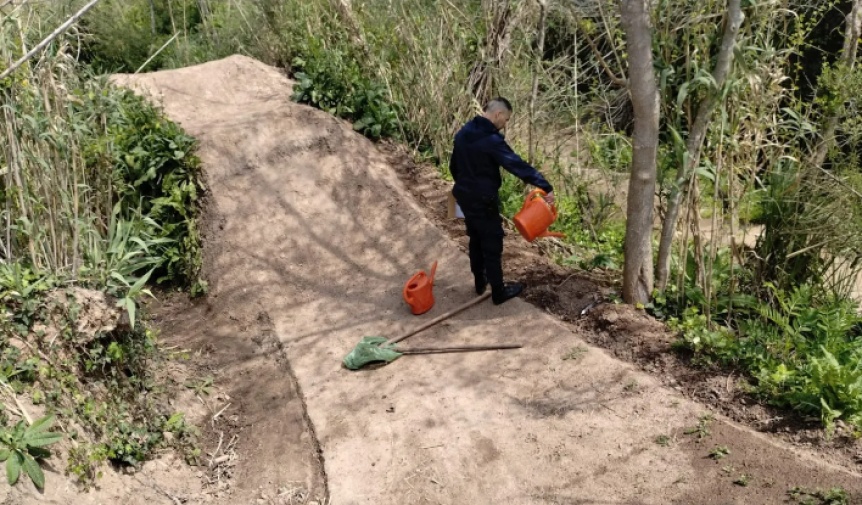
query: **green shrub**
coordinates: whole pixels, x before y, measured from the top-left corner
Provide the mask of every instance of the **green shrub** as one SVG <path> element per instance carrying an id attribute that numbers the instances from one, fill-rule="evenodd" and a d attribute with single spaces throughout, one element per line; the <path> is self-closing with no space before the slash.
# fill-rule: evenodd
<path id="1" fill-rule="evenodd" d="M 398 105 L 389 103 L 384 85 L 365 76 L 355 57 L 339 49 L 325 49 L 318 44 L 308 43 L 304 56 L 295 58 L 293 64 L 297 81 L 293 100 L 311 105 L 339 117 L 352 121 L 354 129 L 373 139 L 396 136 L 400 131 L 398 116 Z"/>
<path id="2" fill-rule="evenodd" d="M 142 98 L 109 84 L 105 77 L 95 77 L 83 66 L 70 66 L 58 60 L 55 66 L 25 79 L 10 81 L 7 88 L 0 89 L 10 106 L 5 123 L 7 140 L 0 152 L 0 165 L 18 159 L 20 181 L 6 195 L 7 206 L 0 211 L 0 220 L 11 236 L 8 254 L 37 276 L 49 274 L 64 279 L 105 282 L 115 272 L 124 271 L 123 278 L 140 277 L 153 268 L 158 281 L 190 286 L 196 282 L 200 264 L 200 239 L 196 223 L 203 189 L 195 141 Z M 117 246 L 137 244 L 143 252 L 118 253 Z"/>
<path id="3" fill-rule="evenodd" d="M 195 141 L 143 99 L 109 84 L 106 77 L 95 77 L 89 69 L 70 60 L 67 55 L 46 50 L 41 57 L 37 71 L 26 66 L 0 84 L 5 111 L 0 166 L 16 166 L 16 183 L 0 187 L 6 204 L 0 211 L 0 219 L 6 238 L 0 263 L 0 383 L 69 422 L 70 436 L 80 442 L 69 456 L 69 471 L 84 480 L 96 478 L 98 465 L 105 460 L 134 465 L 151 457 L 155 450 L 172 444 L 194 457 L 194 428 L 167 413 L 169 382 L 157 374 L 160 357 L 153 331 L 138 323 L 137 303 L 150 279 L 200 290 L 200 237 L 196 227 L 203 188 Z M 78 335 L 79 306 L 74 292 L 59 290 L 70 285 L 93 288 L 111 294 L 128 313 L 131 327 L 117 321 L 117 328 L 92 335 Z M 39 468 L 24 454 L 25 445 L 35 439 L 19 426 L 0 431 L 0 441 L 11 449 L 2 453 L 11 479 L 22 469 L 41 487 Z M 0 40 L 27 39 L 33 33 L 22 33 L 19 22 L 0 23 Z M 9 417 L 0 409 L 0 426 L 8 425 Z M 163 433 L 176 433 L 173 443 Z"/>
<path id="4" fill-rule="evenodd" d="M 689 349 L 694 352 L 697 359 L 704 364 L 711 364 L 715 361 L 726 362 L 735 360 L 739 349 L 739 342 L 734 332 L 725 327 L 713 325 L 696 307 L 688 307 L 680 317 L 669 317 L 668 322 L 669 328 L 680 333 L 681 339 L 677 345 Z"/>
<path id="5" fill-rule="evenodd" d="M 145 0 L 104 0 L 82 19 L 81 26 L 89 36 L 84 39 L 82 61 L 101 73 L 124 72 L 133 72 L 154 55 L 145 70 L 157 70 L 175 62 L 175 53 L 181 42 L 177 39 L 156 56 L 156 51 L 171 38 L 177 29 L 184 34 L 180 39 L 193 39 L 200 46 L 204 41 L 197 36 L 203 22 L 200 10 L 200 3 L 194 0 L 172 0 L 168 2 L 152 2 Z"/>
<path id="6" fill-rule="evenodd" d="M 201 181 L 200 161 L 195 154 L 196 141 L 145 101 L 129 92 L 123 92 L 105 139 L 112 144 L 115 185 L 118 198 L 122 203 L 124 219 L 133 219 L 141 224 L 139 232 L 149 237 L 153 248 L 149 253 L 160 260 L 155 266 L 158 282 L 172 281 L 189 287 L 196 282 L 201 263 L 200 240 L 197 222 L 200 212 L 200 199 L 203 188 Z"/>
<path id="7" fill-rule="evenodd" d="M 0 382 L 10 385 L 17 394 L 29 393 L 34 402 L 44 404 L 47 409 L 81 427 L 84 432 L 71 434 L 82 444 L 69 457 L 69 471 L 87 483 L 97 477 L 99 463 L 106 461 L 126 465 L 136 465 L 151 458 L 156 450 L 174 445 L 193 463 L 199 453 L 196 428 L 186 423 L 180 414 L 164 415 L 168 406 L 169 382 L 157 373 L 162 356 L 157 346 L 156 333 L 138 324 L 134 330 L 121 326 L 109 332 L 86 336 L 78 334 L 77 323 L 81 308 L 69 292 L 66 297 L 49 296 L 45 291 L 34 291 L 25 298 L 11 294 L 0 300 L 10 311 L 0 323 Z M 41 351 L 38 357 L 22 352 L 7 342 L 12 335 Z M 57 335 L 48 339 L 39 327 L 55 330 Z M 165 431 L 175 434 L 172 441 L 165 439 Z"/>
<path id="8" fill-rule="evenodd" d="M 794 501 L 800 505 L 849 505 L 851 497 L 842 487 L 835 487 L 827 490 L 817 489 L 809 489 L 798 487 L 789 489 L 788 494 Z"/>
<path id="9" fill-rule="evenodd" d="M 680 318 L 670 318 L 671 328 L 681 332 L 680 345 L 691 350 L 701 361 L 741 367 L 755 380 L 754 392 L 772 404 L 820 417 L 827 430 L 831 430 L 836 419 L 843 419 L 862 431 L 862 317 L 853 301 L 833 296 L 820 296 L 809 286 L 801 286 L 788 293 L 768 285 L 774 299 L 773 303 L 760 302 L 746 318 L 740 318 L 737 330 L 715 325 L 694 307 L 687 308 Z"/>
<path id="10" fill-rule="evenodd" d="M 682 317 L 689 309 L 693 309 L 698 313 L 709 314 L 710 321 L 727 326 L 733 326 L 733 320 L 744 318 L 760 303 L 758 299 L 743 292 L 745 287 L 751 284 L 752 273 L 746 268 L 733 261 L 730 249 L 725 247 L 717 249 L 714 257 L 704 274 L 710 287 L 709 293 L 697 278 L 697 265 L 693 245 L 688 250 L 683 263 L 679 254 L 672 255 L 671 268 L 673 273 L 665 292 L 657 292 L 653 294 L 653 302 L 649 307 L 656 316 L 663 319 L 670 316 Z M 681 288 L 678 281 L 681 269 L 684 269 Z"/>

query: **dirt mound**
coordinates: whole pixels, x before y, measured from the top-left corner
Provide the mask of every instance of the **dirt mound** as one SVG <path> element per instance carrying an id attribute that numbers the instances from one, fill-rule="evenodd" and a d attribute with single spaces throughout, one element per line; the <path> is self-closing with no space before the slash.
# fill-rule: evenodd
<path id="1" fill-rule="evenodd" d="M 468 504 L 609 503 L 782 503 L 789 487 L 842 487 L 853 492 L 862 491 L 857 475 L 827 466 L 724 421 L 716 421 L 701 439 L 686 434 L 689 427 L 707 424 L 703 408 L 649 376 L 591 346 L 570 327 L 519 298 L 498 307 L 485 303 L 409 340 L 412 345 L 523 343 L 522 350 L 457 355 L 407 356 L 374 371 L 348 372 L 340 360 L 365 335 L 393 336 L 472 298 L 468 260 L 457 243 L 434 223 L 382 152 L 343 121 L 290 101 L 292 82 L 274 69 L 244 57 L 233 57 L 195 67 L 139 76 L 117 76 L 117 81 L 154 96 L 171 117 L 199 139 L 210 190 L 205 252 L 205 273 L 212 289 L 205 303 L 174 324 L 193 342 L 213 350 L 230 386 L 246 399 L 241 417 L 250 418 L 237 470 L 254 480 L 229 498 L 235 503 L 251 503 L 262 486 L 271 498 L 285 481 L 303 481 L 308 495 L 337 505 L 431 503 Z M 440 262 L 435 290 L 437 305 L 424 316 L 412 316 L 400 297 L 404 280 L 436 259 Z M 506 250 L 510 278 L 530 275 L 516 251 Z M 719 465 L 707 457 L 713 444 L 728 445 L 732 454 Z M 555 301 L 588 306 L 595 297 L 584 288 L 579 297 Z M 255 363 L 268 355 L 288 359 L 259 369 Z M 326 479 L 314 462 L 319 447 Z M 289 418 L 287 412 L 304 407 L 306 414 Z M 527 296 L 559 296 L 555 289 Z M 301 449 L 307 456 L 290 459 Z"/>
<path id="2" fill-rule="evenodd" d="M 51 292 L 47 295 L 47 301 L 51 311 L 46 315 L 48 323 L 36 323 L 33 328 L 33 332 L 39 332 L 43 334 L 42 338 L 47 342 L 52 343 L 59 335 L 60 330 L 63 326 L 60 319 L 65 317 L 72 307 L 77 314 L 75 331 L 76 343 L 80 345 L 88 343 L 101 334 L 109 333 L 115 330 L 120 326 L 129 327 L 129 321 L 127 313 L 119 309 L 114 302 L 104 292 L 76 287 L 65 289 L 58 289 Z"/>

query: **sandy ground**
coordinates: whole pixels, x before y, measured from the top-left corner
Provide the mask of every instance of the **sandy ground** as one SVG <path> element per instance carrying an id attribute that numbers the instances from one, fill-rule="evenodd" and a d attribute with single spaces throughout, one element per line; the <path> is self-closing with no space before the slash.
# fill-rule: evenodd
<path id="1" fill-rule="evenodd" d="M 435 225 L 387 161 L 385 155 L 343 121 L 290 101 L 292 82 L 274 69 L 244 57 L 232 57 L 196 67 L 136 76 L 117 76 L 117 81 L 137 88 L 164 106 L 168 115 L 199 139 L 209 190 L 205 269 L 211 290 L 205 302 L 168 322 L 187 340 L 210 345 L 223 367 L 236 367 L 222 376 L 245 402 L 244 417 L 260 419 L 248 425 L 238 474 L 256 480 L 235 493 L 229 502 L 250 504 L 262 486 L 272 496 L 283 482 L 305 482 L 309 498 L 337 505 L 434 503 L 451 504 L 551 504 L 784 503 L 790 487 L 843 487 L 854 494 L 862 491 L 859 475 L 717 417 L 703 440 L 684 432 L 699 424 L 707 409 L 591 344 L 569 326 L 518 298 L 498 307 L 487 302 L 405 342 L 411 345 L 522 343 L 521 350 L 456 355 L 406 356 L 380 369 L 351 372 L 341 367 L 341 359 L 365 335 L 393 336 L 473 297 L 468 261 L 459 244 Z M 412 316 L 400 296 L 404 281 L 439 259 L 435 308 L 425 316 Z M 707 457 L 714 445 L 727 445 L 731 455 L 717 463 Z M 257 367 L 254 360 L 270 360 L 268 367 Z"/>

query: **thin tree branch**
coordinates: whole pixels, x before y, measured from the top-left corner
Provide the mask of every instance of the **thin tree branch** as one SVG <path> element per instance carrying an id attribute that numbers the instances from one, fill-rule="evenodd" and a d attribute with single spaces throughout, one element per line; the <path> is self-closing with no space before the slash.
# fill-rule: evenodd
<path id="1" fill-rule="evenodd" d="M 56 38 L 76 22 L 87 12 L 99 2 L 99 0 L 93 0 L 71 17 L 41 42 L 3 72 L 0 76 L 0 80 L 5 79 L 27 61 L 49 44 Z"/>
<path id="2" fill-rule="evenodd" d="M 854 70 L 858 48 L 858 43 L 862 26 L 862 0 L 854 0 L 852 8 L 846 19 L 845 37 L 840 64 L 849 70 Z M 810 158 L 809 163 L 814 166 L 821 167 L 826 160 L 828 153 L 835 141 L 835 134 L 840 118 L 840 111 L 835 111 L 826 119 L 821 138 Z"/>
<path id="3" fill-rule="evenodd" d="M 618 77 L 612 70 L 592 39 L 588 33 L 583 32 L 584 37 L 585 37 L 590 48 L 597 60 L 597 61 L 604 71 L 614 84 L 620 87 L 627 87 L 627 81 L 623 78 Z"/>
<path id="4" fill-rule="evenodd" d="M 817 167 L 825 174 L 832 179 L 837 182 L 846 189 L 854 194 L 862 199 L 862 194 L 845 181 L 833 174 L 829 171 L 820 166 Z"/>
<path id="5" fill-rule="evenodd" d="M 657 267 L 657 288 L 664 291 L 669 275 L 671 246 L 679 215 L 679 208 L 685 188 L 699 162 L 702 148 L 713 112 L 720 99 L 720 95 L 732 67 L 736 38 L 745 16 L 741 9 L 741 0 L 729 0 L 728 7 L 727 21 L 715 67 L 712 75 L 716 88 L 700 104 L 687 141 L 686 150 L 687 158 L 669 198 L 667 214 L 662 228 Z"/>
<path id="6" fill-rule="evenodd" d="M 133 73 L 137 74 L 144 68 L 155 58 L 172 42 L 180 35 L 180 32 L 177 32 L 166 42 L 152 55 Z"/>

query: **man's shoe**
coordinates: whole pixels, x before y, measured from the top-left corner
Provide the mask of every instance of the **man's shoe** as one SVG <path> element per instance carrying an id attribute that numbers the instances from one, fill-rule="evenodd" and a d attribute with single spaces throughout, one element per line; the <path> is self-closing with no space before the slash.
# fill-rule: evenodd
<path id="1" fill-rule="evenodd" d="M 474 276 L 475 290 L 477 295 L 481 295 L 485 292 L 488 283 L 484 274 L 480 276 Z"/>
<path id="2" fill-rule="evenodd" d="M 510 299 L 518 296 L 523 290 L 525 286 L 521 283 L 515 282 L 506 284 L 501 288 L 492 290 L 492 300 L 495 305 L 499 305 Z"/>

